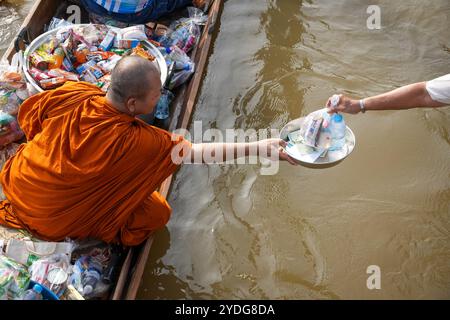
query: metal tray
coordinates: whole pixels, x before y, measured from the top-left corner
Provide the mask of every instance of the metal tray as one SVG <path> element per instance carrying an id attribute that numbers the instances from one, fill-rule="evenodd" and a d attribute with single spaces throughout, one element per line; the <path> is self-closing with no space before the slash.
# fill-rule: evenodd
<path id="1" fill-rule="evenodd" d="M 334 166 L 340 163 L 352 153 L 355 147 L 356 143 L 355 135 L 347 125 L 346 130 L 346 152 L 327 152 L 324 157 L 319 157 L 315 162 L 309 162 L 303 161 L 297 158 L 290 153 L 285 149 L 285 151 L 301 165 L 310 168 L 329 168 Z M 289 141 L 288 134 L 292 132 L 300 129 L 305 117 L 301 117 L 293 120 L 287 123 L 282 129 L 280 134 L 280 138 L 286 141 Z"/>
<path id="2" fill-rule="evenodd" d="M 26 49 L 24 53 L 24 58 L 23 71 L 27 80 L 33 87 L 33 88 L 39 92 L 43 92 L 44 91 L 34 79 L 29 72 L 30 66 L 29 56 L 35 51 L 43 44 L 49 40 L 51 36 L 56 35 L 58 31 L 65 29 L 69 29 L 75 27 L 84 26 L 88 26 L 88 24 L 79 24 L 77 25 L 65 26 L 51 30 L 41 35 L 32 41 L 32 42 Z M 148 41 L 141 41 L 141 43 L 145 49 L 149 50 L 152 55 L 156 58 L 153 62 L 157 68 L 160 73 L 161 83 L 164 84 L 166 80 L 167 76 L 167 65 L 164 58 L 160 52 L 153 44 Z"/>

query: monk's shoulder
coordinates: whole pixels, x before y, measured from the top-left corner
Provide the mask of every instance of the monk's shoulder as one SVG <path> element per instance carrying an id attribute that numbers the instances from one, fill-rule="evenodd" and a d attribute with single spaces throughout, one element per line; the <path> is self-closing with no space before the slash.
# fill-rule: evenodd
<path id="1" fill-rule="evenodd" d="M 52 91 L 56 93 L 72 92 L 87 92 L 85 91 L 94 92 L 99 92 L 97 93 L 104 96 L 104 92 L 97 86 L 93 84 L 86 82 L 81 81 L 79 82 L 71 81 L 67 81 L 61 86 L 53 90 Z"/>
<path id="2" fill-rule="evenodd" d="M 149 125 L 144 124 L 144 125 L 140 124 L 140 128 L 142 140 L 142 147 L 150 151 L 157 152 L 161 152 L 170 150 L 173 146 L 177 144 L 183 139 L 181 136 L 175 135 L 167 131 L 157 127 Z"/>

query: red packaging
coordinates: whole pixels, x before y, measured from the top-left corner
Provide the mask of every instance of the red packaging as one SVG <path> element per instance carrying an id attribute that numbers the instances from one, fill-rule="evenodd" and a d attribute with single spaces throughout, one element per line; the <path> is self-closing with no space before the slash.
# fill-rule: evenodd
<path id="1" fill-rule="evenodd" d="M 47 60 L 36 52 L 35 52 L 30 55 L 30 61 L 32 65 L 38 69 L 42 70 L 46 70 L 48 69 L 49 61 L 45 61 Z"/>
<path id="2" fill-rule="evenodd" d="M 29 70 L 30 72 L 30 73 L 35 80 L 39 81 L 43 80 L 50 79 L 50 76 L 46 74 L 38 69 L 34 67 L 33 67 Z"/>
<path id="3" fill-rule="evenodd" d="M 49 79 L 43 80 L 42 79 L 39 83 L 42 89 L 46 90 L 55 88 L 63 84 L 67 81 L 64 77 L 58 77 L 56 78 Z"/>

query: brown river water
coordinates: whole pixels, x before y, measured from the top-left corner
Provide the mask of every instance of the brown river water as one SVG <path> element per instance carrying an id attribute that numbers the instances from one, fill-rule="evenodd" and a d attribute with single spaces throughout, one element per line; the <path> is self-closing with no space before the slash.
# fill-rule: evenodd
<path id="1" fill-rule="evenodd" d="M 157 233 L 138 296 L 145 299 L 450 299 L 450 108 L 439 108 L 346 115 L 345 120 L 356 136 L 357 145 L 350 157 L 336 167 L 318 170 L 281 164 L 277 175 L 261 175 L 259 165 L 184 165 L 177 174 L 169 198 L 174 211 L 167 227 Z M 202 122 L 203 128 L 280 129 L 285 123 L 322 107 L 331 94 L 344 93 L 359 98 L 384 92 L 409 83 L 427 80 L 450 72 L 450 2 L 443 0 L 376 1 L 381 10 L 381 30 L 367 29 L 367 8 L 373 1 L 279 0 L 251 2 L 228 0 L 225 4 L 193 120 Z M 0 38 L 2 51 L 6 48 L 33 1 L 9 1 L 9 6 L 0 5 Z M 377 265 L 381 273 L 381 289 L 369 290 L 367 267 Z"/>

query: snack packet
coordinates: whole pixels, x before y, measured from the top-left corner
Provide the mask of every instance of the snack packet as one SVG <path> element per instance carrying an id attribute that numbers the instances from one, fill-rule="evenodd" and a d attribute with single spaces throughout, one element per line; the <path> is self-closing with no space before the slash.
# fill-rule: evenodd
<path id="1" fill-rule="evenodd" d="M 326 129 L 328 126 L 330 119 L 329 115 L 326 108 L 324 108 L 311 113 L 306 117 L 300 129 L 300 136 L 304 144 L 308 146 L 321 148 L 328 149 L 331 140 L 329 134 Z"/>

